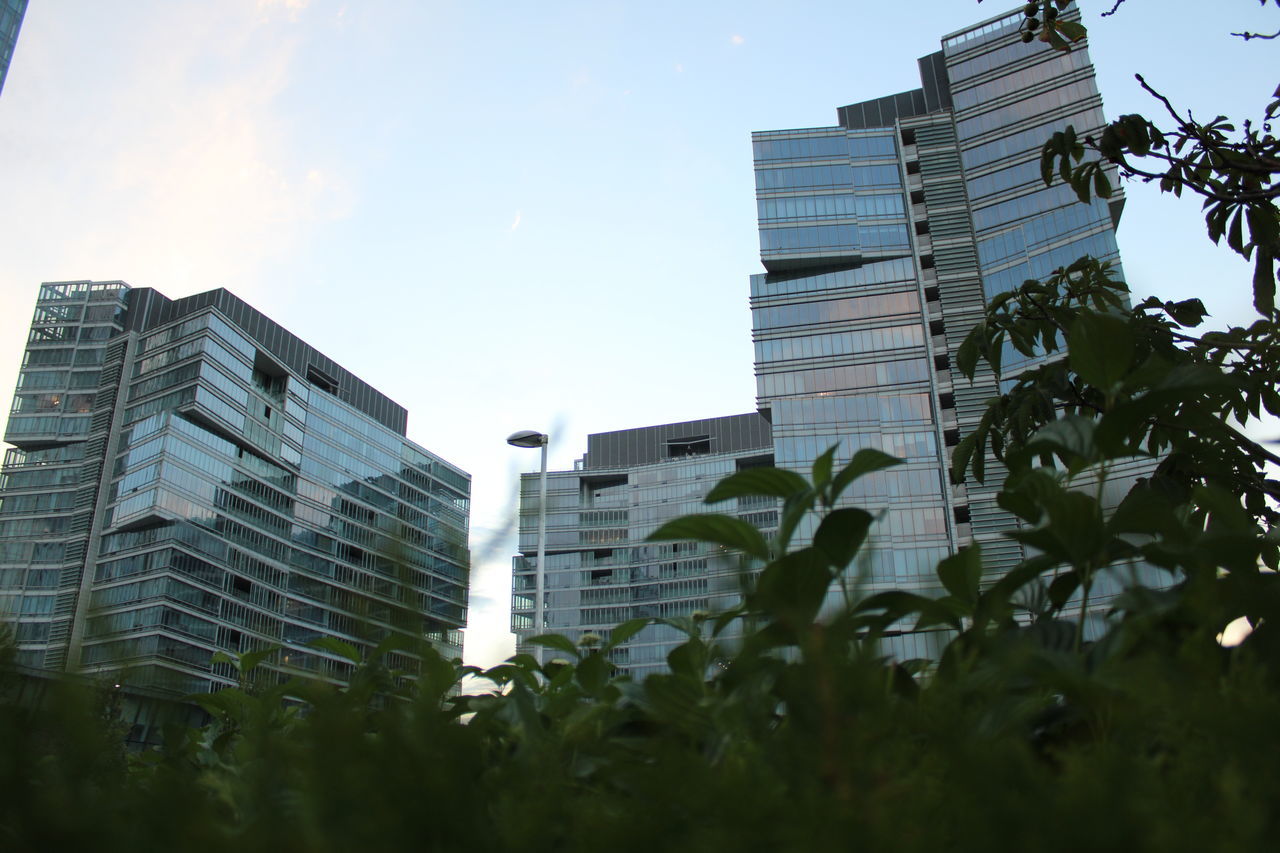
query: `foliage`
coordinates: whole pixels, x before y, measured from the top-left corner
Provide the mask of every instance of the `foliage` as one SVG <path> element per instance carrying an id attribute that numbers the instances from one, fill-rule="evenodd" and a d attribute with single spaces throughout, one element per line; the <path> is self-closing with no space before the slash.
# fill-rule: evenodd
<path id="1" fill-rule="evenodd" d="M 11 849 L 348 850 L 352 849 L 519 850 L 892 849 L 1262 849 L 1280 828 L 1274 718 L 1280 711 L 1280 671 L 1263 628 L 1232 650 L 1216 643 L 1232 594 L 1255 595 L 1229 582 L 1245 561 L 1235 536 L 1254 523 L 1246 514 L 1207 524 L 1176 518 L 1184 539 L 1161 537 L 1181 566 L 1220 565 L 1232 571 L 1225 581 L 1208 570 L 1169 590 L 1135 590 L 1119 604 L 1109 632 L 1083 644 L 1076 624 L 1052 601 L 1030 609 L 1016 594 L 1037 579 L 1045 561 L 1034 561 L 983 589 L 981 551 L 969 548 L 938 565 L 941 598 L 888 591 L 817 616 L 863 544 L 872 516 L 840 500 L 850 484 L 897 461 L 863 450 L 841 469 L 824 453 L 808 479 L 790 471 L 752 468 L 720 482 L 711 500 L 763 494 L 783 498 L 786 524 L 758 555 L 758 581 L 734 612 L 661 620 L 688 638 L 668 656 L 670 671 L 638 683 L 615 671 L 608 652 L 650 623 L 640 619 L 576 644 L 556 634 L 534 638 L 555 655 L 545 663 L 523 654 L 484 672 L 442 659 L 427 645 L 411 649 L 424 663 L 418 678 L 409 681 L 382 665 L 389 646 L 360 659 L 350 687 L 308 682 L 254 685 L 262 654 L 232 658 L 243 685 L 194 698 L 211 716 L 201 728 L 173 727 L 161 748 L 123 759 L 91 698 L 71 691 L 40 710 L 0 701 L 0 829 Z M 1072 496 L 1046 480 L 1014 494 L 1049 517 L 1036 530 L 1089 558 L 1075 527 L 1086 513 L 1057 512 Z M 944 631 L 949 641 L 938 665 L 886 659 L 882 642 L 900 627 Z M 755 542 L 720 515 L 674 521 L 656 537 L 697 537 L 738 547 Z M 823 515 L 811 545 L 791 546 L 797 519 L 813 510 Z M 495 686 L 483 695 L 460 695 L 461 680 L 480 675 Z M 745 628 L 740 645 L 723 640 L 735 622 Z"/>
<path id="2" fill-rule="evenodd" d="M 1106 198 L 1114 193 L 1110 172 L 1117 167 L 1122 177 L 1157 183 L 1162 191 L 1181 196 L 1185 190 L 1202 198 L 1208 235 L 1216 245 L 1225 237 L 1228 248 L 1254 263 L 1254 307 L 1265 317 L 1275 318 L 1276 265 L 1280 262 L 1280 142 L 1272 127 L 1280 115 L 1280 87 L 1276 88 L 1259 121 L 1245 120 L 1239 127 L 1222 114 L 1206 122 L 1197 120 L 1189 110 L 1183 113 L 1139 74 L 1136 79 L 1159 103 L 1171 123 L 1165 130 L 1140 114 L 1123 115 L 1106 126 L 1098 136 L 1086 135 L 1082 139 L 1072 125 L 1052 136 L 1042 151 L 1042 174 L 1047 185 L 1055 176 L 1068 183 L 1085 203 L 1094 195 Z M 1028 25 L 1045 15 L 1044 39 L 1057 49 L 1067 50 L 1087 33 L 1083 25 L 1048 18 L 1054 7 L 1065 8 L 1068 0 L 1046 0 L 1041 11 L 1035 3 L 1027 5 Z M 1252 38 L 1271 39 L 1276 35 L 1237 33 L 1247 41 Z M 1280 0 L 1272 0 L 1279 11 Z"/>

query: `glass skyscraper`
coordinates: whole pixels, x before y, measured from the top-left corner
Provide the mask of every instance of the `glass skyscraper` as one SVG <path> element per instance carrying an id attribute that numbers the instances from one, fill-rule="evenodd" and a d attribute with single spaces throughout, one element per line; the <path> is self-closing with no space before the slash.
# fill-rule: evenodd
<path id="1" fill-rule="evenodd" d="M 988 571 L 999 575 L 1022 559 L 1021 545 L 1000 534 L 1016 524 L 994 501 L 999 482 L 951 484 L 949 475 L 950 449 L 979 421 L 987 400 L 1029 364 L 1012 350 L 1005 354 L 1002 377 L 980 372 L 973 383 L 952 369 L 956 352 L 992 297 L 1087 254 L 1114 262 L 1119 258 L 1114 235 L 1124 197 L 1082 205 L 1066 186 L 1045 187 L 1040 176 L 1040 149 L 1051 134 L 1071 123 L 1081 135 L 1100 130 L 1105 122 L 1086 47 L 1063 53 L 1020 39 L 1021 9 L 944 37 L 939 51 L 919 59 L 920 88 L 840 107 L 834 126 L 760 132 L 753 136 L 762 273 L 750 280 L 758 411 L 771 427 L 772 457 L 777 466 L 807 472 L 817 455 L 835 444 L 840 464 L 861 448 L 874 447 L 905 460 L 905 464 L 861 479 L 844 500 L 880 513 L 849 583 L 862 595 L 896 587 L 928 594 L 937 591 L 935 563 L 964 544 L 981 542 Z M 933 655 L 940 635 L 904 635 L 891 640 L 892 652 L 907 658 Z M 527 515 L 522 515 L 522 564 L 532 554 Z M 1118 587 L 1101 580 L 1093 599 L 1103 603 Z M 1107 488 L 1122 492 L 1125 472 L 1116 472 Z M 548 568 L 562 552 L 548 544 Z M 513 623 L 519 634 L 532 604 Z M 618 621 L 641 611 L 619 608 Z M 812 534 L 812 518 L 796 542 Z M 698 496 L 684 493 L 692 509 Z M 547 630 L 567 627 L 548 621 Z"/>
<path id="2" fill-rule="evenodd" d="M 27 0 L 0 0 L 0 93 L 2 93 L 8 70 L 27 5 Z"/>
<path id="3" fill-rule="evenodd" d="M 1081 134 L 1100 130 L 1105 121 L 1086 48 L 1061 53 L 1020 39 L 1021 9 L 943 38 L 941 51 L 919 59 L 921 88 L 841 107 L 837 126 L 758 133 L 753 137 L 763 273 L 752 278 L 759 407 L 772 418 L 779 466 L 802 468 L 826 447 L 839 442 L 843 459 L 862 446 L 875 446 L 908 460 L 902 467 L 874 475 L 852 501 L 888 510 L 871 541 L 869 587 L 929 585 L 937 555 L 974 539 L 981 542 L 992 569 L 1008 568 L 1021 557 L 1020 546 L 999 534 L 1014 523 L 994 503 L 994 484 L 948 484 L 949 449 L 976 423 L 1001 379 L 1015 376 L 1028 362 L 1010 348 L 1004 359 L 1005 377 L 982 376 L 975 384 L 952 372 L 952 359 L 968 331 L 981 319 L 988 298 L 1088 254 L 1109 261 L 1119 258 L 1113 231 L 1122 200 L 1080 205 L 1069 186 L 1043 187 L 1039 149 L 1052 133 L 1072 123 Z"/>
<path id="4" fill-rule="evenodd" d="M 5 438 L 11 445 L 0 473 L 0 615 L 13 627 L 21 665 L 107 674 L 137 686 L 184 694 L 234 682 L 234 672 L 212 661 L 215 651 L 244 652 L 279 644 L 281 651 L 266 664 L 278 674 L 344 680 L 350 661 L 309 644 L 321 637 L 335 637 L 364 649 L 391 633 L 426 638 L 446 656 L 460 655 L 467 594 L 468 475 L 405 438 L 406 410 L 224 289 L 176 300 L 119 282 L 48 283 L 41 287 Z M 401 654 L 394 663 L 411 670 L 413 660 Z"/>

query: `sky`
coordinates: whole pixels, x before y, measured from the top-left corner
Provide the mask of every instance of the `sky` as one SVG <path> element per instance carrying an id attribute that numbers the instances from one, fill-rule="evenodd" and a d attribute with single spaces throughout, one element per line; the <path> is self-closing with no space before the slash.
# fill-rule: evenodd
<path id="1" fill-rule="evenodd" d="M 524 427 L 551 433 L 551 468 L 569 468 L 585 451 L 587 433 L 747 412 L 755 408 L 747 277 L 759 271 L 750 131 L 834 125 L 837 106 L 919 87 L 915 58 L 938 50 L 941 36 L 1014 8 L 1016 4 L 954 0 L 799 2 L 443 2 L 408 0 L 31 0 L 0 103 L 0 388 L 12 389 L 40 281 L 118 279 L 177 297 L 225 286 L 409 409 L 408 437 L 473 474 L 471 611 L 465 642 L 467 662 L 491 666 L 512 652 L 508 617 L 516 474 L 537 469 L 538 453 L 507 447 L 505 436 Z M 1103 20 L 1111 0 L 1083 4 L 1107 116 L 1158 111 L 1132 78 L 1135 72 L 1197 116 L 1259 117 L 1277 81 L 1277 43 L 1232 39 L 1233 30 L 1277 30 L 1279 14 L 1250 0 L 1133 0 Z M 1207 240 L 1198 203 L 1132 184 L 1118 235 L 1126 277 L 1138 297 L 1203 298 L 1218 324 L 1250 322 L 1249 267 Z"/>

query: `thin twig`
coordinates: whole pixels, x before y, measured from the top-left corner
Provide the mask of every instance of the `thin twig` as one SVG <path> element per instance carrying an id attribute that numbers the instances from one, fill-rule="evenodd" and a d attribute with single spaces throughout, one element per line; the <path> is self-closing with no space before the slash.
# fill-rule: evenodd
<path id="1" fill-rule="evenodd" d="M 1264 34 L 1247 32 L 1235 33 L 1231 33 L 1232 36 L 1240 37 L 1246 41 L 1253 39 L 1273 40 L 1280 37 L 1280 31 L 1270 34 Z"/>

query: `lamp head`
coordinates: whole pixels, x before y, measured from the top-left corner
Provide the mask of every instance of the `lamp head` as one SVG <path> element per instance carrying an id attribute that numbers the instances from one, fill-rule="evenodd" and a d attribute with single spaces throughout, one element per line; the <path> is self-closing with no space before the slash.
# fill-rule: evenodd
<path id="1" fill-rule="evenodd" d="M 514 447 L 529 448 L 541 447 L 549 443 L 549 436 L 543 433 L 533 430 L 520 430 L 507 437 L 506 442 Z"/>

